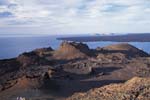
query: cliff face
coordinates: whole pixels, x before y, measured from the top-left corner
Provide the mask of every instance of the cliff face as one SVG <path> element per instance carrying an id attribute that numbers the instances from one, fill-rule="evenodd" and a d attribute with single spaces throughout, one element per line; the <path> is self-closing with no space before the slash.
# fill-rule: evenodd
<path id="1" fill-rule="evenodd" d="M 100 88 L 96 88 L 89 91 L 85 93 L 79 93 L 75 94 L 71 97 L 66 100 L 149 100 L 150 98 L 150 78 L 140 78 L 136 77 L 122 84 L 114 84 L 106 86 Z"/>
<path id="2" fill-rule="evenodd" d="M 56 50 L 55 54 L 54 52 L 54 57 L 58 58 L 59 59 L 70 59 L 83 58 L 87 58 L 90 53 L 90 50 L 86 44 L 81 43 L 67 42 L 63 42 L 60 46 L 58 50 Z"/>

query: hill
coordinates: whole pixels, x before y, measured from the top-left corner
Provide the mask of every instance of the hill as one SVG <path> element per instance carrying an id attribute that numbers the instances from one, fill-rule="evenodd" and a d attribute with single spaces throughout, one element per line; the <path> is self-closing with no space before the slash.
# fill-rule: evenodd
<path id="1" fill-rule="evenodd" d="M 62 43 L 59 48 L 59 49 L 54 52 L 54 57 L 58 59 L 70 59 L 83 58 L 87 58 L 90 53 L 90 50 L 87 45 L 82 43 L 68 42 L 65 41 L 63 42 Z"/>
<path id="2" fill-rule="evenodd" d="M 75 94 L 71 97 L 66 100 L 150 100 L 150 78 L 142 78 L 136 77 L 124 83 L 120 84 L 113 84 L 98 88 L 92 89 L 89 91 L 85 93 L 79 93 Z"/>
<path id="3" fill-rule="evenodd" d="M 118 52 L 125 54 L 127 55 L 125 56 L 132 57 L 134 56 L 135 57 L 141 56 L 139 57 L 148 57 L 149 55 L 145 52 L 127 43 L 121 43 L 119 44 L 115 44 L 104 47 L 102 49 L 113 53 Z"/>

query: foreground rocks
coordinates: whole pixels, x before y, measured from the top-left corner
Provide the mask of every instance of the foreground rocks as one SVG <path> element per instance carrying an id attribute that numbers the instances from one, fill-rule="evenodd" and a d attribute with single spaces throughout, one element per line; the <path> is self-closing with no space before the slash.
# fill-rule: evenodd
<path id="1" fill-rule="evenodd" d="M 150 78 L 142 78 L 136 77 L 124 83 L 120 84 L 113 84 L 98 88 L 92 89 L 89 91 L 85 93 L 77 93 L 72 96 L 66 100 L 149 100 L 150 98 Z"/>

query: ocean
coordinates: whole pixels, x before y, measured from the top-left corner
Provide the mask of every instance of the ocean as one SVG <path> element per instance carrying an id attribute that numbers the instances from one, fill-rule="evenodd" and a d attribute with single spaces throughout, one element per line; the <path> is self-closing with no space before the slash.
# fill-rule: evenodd
<path id="1" fill-rule="evenodd" d="M 29 37 L 30 36 L 26 37 L 0 37 L 0 59 L 7 59 L 16 57 L 20 54 L 24 52 L 28 52 L 33 50 L 37 48 L 50 47 L 54 48 L 52 49 L 57 49 L 59 46 L 61 42 L 62 41 L 55 39 L 58 37 L 54 36 L 35 36 Z M 150 53 L 150 42 L 129 42 L 129 44 L 131 44 L 138 48 L 143 50 L 148 53 Z M 91 48 L 102 47 L 113 44 L 115 44 L 118 42 L 104 42 L 98 41 L 100 42 L 84 42 Z"/>

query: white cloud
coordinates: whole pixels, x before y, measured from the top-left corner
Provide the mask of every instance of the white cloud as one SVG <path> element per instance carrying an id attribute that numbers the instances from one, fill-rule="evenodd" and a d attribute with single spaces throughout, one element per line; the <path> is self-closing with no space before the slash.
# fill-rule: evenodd
<path id="1" fill-rule="evenodd" d="M 0 23 L 0 27 L 5 29 L 10 27 L 16 29 L 18 32 L 17 28 L 20 27 L 24 28 L 25 31 L 26 27 L 30 28 L 34 33 L 38 32 L 42 32 L 44 29 L 46 33 L 50 32 L 55 33 L 56 31 L 62 33 L 76 33 L 80 32 L 84 33 L 95 32 L 146 32 L 150 31 L 149 27 L 150 25 L 150 1 L 148 0 L 9 0 L 11 1 L 6 0 L 2 0 L 1 2 L 0 0 L 0 16 L 2 16 L 3 12 L 9 12 L 13 15 L 11 17 L 7 17 L 1 18 Z"/>

